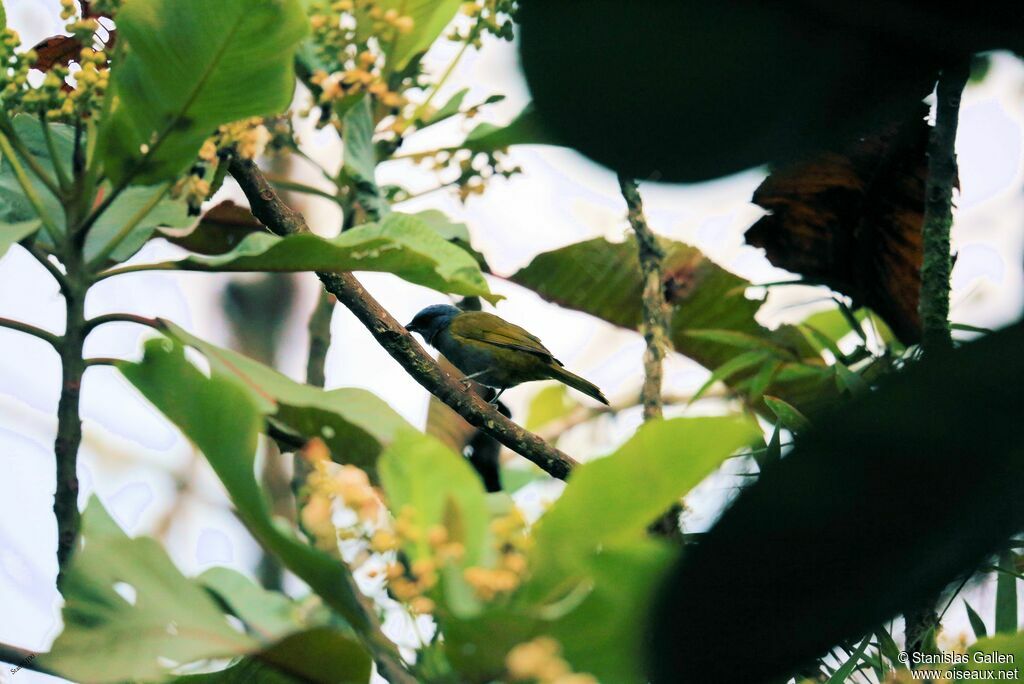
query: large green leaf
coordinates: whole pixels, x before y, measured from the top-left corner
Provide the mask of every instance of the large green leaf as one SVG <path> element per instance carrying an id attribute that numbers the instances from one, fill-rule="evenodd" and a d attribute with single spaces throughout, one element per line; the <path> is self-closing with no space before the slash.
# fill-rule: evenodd
<path id="1" fill-rule="evenodd" d="M 937 5 L 916 0 L 865 3 L 861 0 L 833 0 L 828 3 L 691 0 L 652 2 L 522 0 L 519 11 L 521 64 L 536 107 L 552 130 L 584 154 L 628 176 L 678 182 L 696 182 L 842 145 L 880 124 L 912 119 L 922 98 L 932 91 L 937 72 L 950 64 L 966 64 L 973 53 L 999 49 L 1024 50 L 1021 14 L 1012 2 Z"/>
<path id="2" fill-rule="evenodd" d="M 173 684 L 367 684 L 370 680 L 372 664 L 365 652 L 353 638 L 331 628 L 321 627 L 289 636 L 259 653 L 242 659 L 227 669 L 215 672 L 179 677 L 172 680 Z"/>
<path id="3" fill-rule="evenodd" d="M 394 441 L 401 432 L 411 429 L 411 425 L 374 394 L 362 389 L 346 388 L 327 391 L 297 382 L 261 363 L 239 353 L 218 347 L 195 336 L 169 321 L 161 321 L 161 329 L 172 338 L 201 352 L 210 363 L 214 374 L 235 380 L 262 414 L 270 417 L 307 439 L 317 437 L 323 439 L 337 459 L 363 468 L 376 478 L 377 458 L 385 447 Z"/>
<path id="4" fill-rule="evenodd" d="M 184 347 L 169 340 L 156 339 L 147 342 L 144 360 L 139 363 L 122 362 L 119 367 L 126 378 L 202 451 L 225 487 L 242 521 L 264 548 L 278 557 L 286 567 L 304 581 L 332 608 L 359 630 L 369 628 L 348 567 L 308 545 L 272 522 L 268 505 L 255 479 L 254 462 L 258 435 L 263 423 L 262 412 L 250 389 L 239 379 L 219 372 L 208 378 L 185 358 Z"/>
<path id="5" fill-rule="evenodd" d="M 47 655 L 39 657 L 43 664 L 73 681 L 114 682 L 155 679 L 167 673 L 159 659 L 183 664 L 204 658 L 240 655 L 257 649 L 259 642 L 233 628 L 208 594 L 181 574 L 157 542 L 149 538 L 130 538 L 121 531 L 94 496 L 90 501 L 83 516 L 82 535 L 86 544 L 76 554 L 65 580 L 64 628 Z M 126 598 L 117 589 L 121 588 L 135 595 Z"/>
<path id="6" fill-rule="evenodd" d="M 565 656 L 576 671 L 591 673 L 600 681 L 631 683 L 646 681 L 641 669 L 642 645 L 647 637 L 642 626 L 653 594 L 676 552 L 663 542 L 647 538 L 647 527 L 736 450 L 762 436 L 755 421 L 747 417 L 673 419 L 648 423 L 613 455 L 579 466 L 562 495 L 534 526 L 527 579 L 508 605 L 489 606 L 485 614 L 462 620 L 450 618 L 443 622 L 448 656 L 465 676 L 484 681 L 500 676 L 506 650 L 543 633 L 554 637 L 562 644 Z"/>
<path id="7" fill-rule="evenodd" d="M 388 29 L 378 34 L 382 46 L 389 56 L 389 68 L 396 72 L 401 71 L 412 58 L 423 53 L 433 44 L 456 15 L 462 4 L 462 0 L 378 0 L 373 6 L 385 11 L 394 10 L 405 16 L 411 17 L 413 21 L 412 30 L 404 34 L 392 29 Z M 369 28 L 374 22 L 364 15 L 360 15 L 358 38 L 364 39 L 370 36 Z"/>
<path id="8" fill-rule="evenodd" d="M 830 403 L 837 395 L 832 373 L 798 330 L 785 326 L 775 331 L 766 330 L 754 318 L 762 302 L 745 298 L 744 290 L 751 284 L 718 266 L 695 248 L 680 242 L 662 240 L 666 252 L 664 284 L 667 301 L 673 307 L 670 336 L 675 349 L 713 371 L 743 352 L 732 340 L 698 331 L 723 331 L 776 351 L 783 365 L 765 391 L 781 398 L 808 413 Z M 635 245 L 627 242 L 613 243 L 597 238 L 538 255 L 530 264 L 512 276 L 512 280 L 535 291 L 545 299 L 565 307 L 586 312 L 617 325 L 638 330 L 642 321 L 642 279 Z M 735 388 L 744 389 L 741 383 L 750 379 L 755 371 L 748 369 L 732 376 L 728 383 Z"/>
<path id="9" fill-rule="evenodd" d="M 425 532 L 433 525 L 444 525 L 448 530 L 449 538 L 464 545 L 463 565 L 479 565 L 485 563 L 489 555 L 488 542 L 489 513 L 481 480 L 463 457 L 449 449 L 436 438 L 409 431 L 398 439 L 381 457 L 379 467 L 381 478 L 390 507 L 397 517 L 406 505 L 416 511 L 416 524 L 424 531 L 414 545 L 407 549 L 413 559 L 429 556 L 433 554 Z"/>
<path id="10" fill-rule="evenodd" d="M 954 351 L 934 352 L 832 412 L 815 416 L 813 428 L 797 436 L 794 450 L 765 467 L 755 483 L 744 489 L 714 527 L 685 555 L 657 601 L 658 610 L 651 628 L 653 682 L 768 681 L 785 676 L 842 640 L 855 639 L 910 606 L 924 605 L 950 584 L 972 573 L 1024 526 L 1024 450 L 1020 441 L 1019 418 L 1024 408 L 1020 387 L 1024 380 L 1024 325 L 1018 324 Z"/>
<path id="11" fill-rule="evenodd" d="M 309 26 L 300 3 L 295 0 L 147 0 L 125 4 L 117 16 L 118 37 L 125 45 L 121 61 L 113 67 L 112 89 L 118 100 L 110 118 L 103 123 L 100 146 L 108 176 L 117 183 L 132 175 L 141 183 L 154 183 L 172 178 L 185 169 L 194 158 L 204 139 L 222 124 L 252 116 L 276 113 L 289 105 L 294 91 L 293 56 Z"/>
<path id="12" fill-rule="evenodd" d="M 280 237 L 267 233 L 251 233 L 232 251 L 218 256 L 194 256 L 181 261 L 159 264 L 163 268 L 199 271 L 380 271 L 392 273 L 408 281 L 444 292 L 472 296 L 481 296 L 493 301 L 498 298 L 491 293 L 476 261 L 462 249 L 447 241 L 424 220 L 415 215 L 393 213 L 378 222 L 360 226 L 329 239 L 307 234 Z"/>
<path id="13" fill-rule="evenodd" d="M 129 220 L 133 219 L 158 189 L 153 187 L 133 186 L 127 188 L 98 219 L 90 230 L 83 250 L 86 259 L 91 259 L 105 249 L 112 239 Z M 133 255 L 149 238 L 158 226 L 181 227 L 191 224 L 186 202 L 164 198 L 140 221 L 126 238 L 118 244 L 109 258 L 115 261 L 123 261 Z M 30 226 L 40 227 L 40 223 L 35 211 L 24 195 L 8 163 L 4 162 L 0 170 L 0 228 L 6 236 L 11 230 L 27 231 Z M 13 119 L 14 130 L 27 150 L 54 179 L 53 163 L 40 121 L 35 117 L 20 114 Z M 70 126 L 50 123 L 48 127 L 61 164 L 70 170 L 74 133 Z M 34 190 L 41 199 L 44 209 L 60 231 L 65 230 L 66 219 L 61 202 L 48 191 L 39 179 L 31 175 Z M 42 233 L 37 240 L 43 247 L 52 248 L 53 244 L 49 236 Z M 101 187 L 101 193 L 109 193 L 111 189 L 109 183 Z"/>
<path id="14" fill-rule="evenodd" d="M 999 634 L 989 637 L 980 639 L 970 647 L 968 654 L 969 661 L 966 665 L 958 666 L 957 669 L 980 672 L 991 671 L 1002 671 L 1016 673 L 1015 679 L 1019 678 L 1024 670 L 1024 632 L 1019 632 L 1012 634 Z"/>
<path id="15" fill-rule="evenodd" d="M 601 551 L 642 539 L 647 526 L 668 509 L 740 447 L 749 445 L 762 436 L 755 420 L 748 417 L 723 417 L 719 418 L 683 418 L 645 423 L 615 454 L 585 464 L 577 469 L 563 494 L 541 518 L 534 529 L 534 547 L 531 556 L 531 594 L 539 596 L 558 586 L 571 588 L 587 570 L 590 559 Z"/>
<path id="16" fill-rule="evenodd" d="M 224 670 L 198 674 L 186 675 L 168 680 L 169 684 L 304 684 L 301 679 L 285 674 L 274 668 L 254 658 L 248 657 L 240 660 Z"/>

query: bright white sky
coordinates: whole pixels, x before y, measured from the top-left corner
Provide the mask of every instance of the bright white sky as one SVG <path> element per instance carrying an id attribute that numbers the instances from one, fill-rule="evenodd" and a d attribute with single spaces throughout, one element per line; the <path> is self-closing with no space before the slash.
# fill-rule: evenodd
<path id="1" fill-rule="evenodd" d="M 10 331 L 0 331 L 0 516 L 0 641 L 44 650 L 60 630 L 55 589 L 52 441 L 59 384 L 58 358 L 43 344 Z M 953 235 L 959 256 L 954 273 L 953 321 L 994 328 L 1017 319 L 1024 294 L 1021 269 L 1024 216 L 1022 134 L 1024 123 L 1024 67 L 1010 57 L 997 56 L 988 80 L 966 91 L 958 141 L 962 191 Z M 439 192 L 398 208 L 405 211 L 438 208 L 470 226 L 474 242 L 498 273 L 510 274 L 541 252 L 600 235 L 618 241 L 629 236 L 614 175 L 565 149 L 526 146 L 511 154 L 526 173 L 510 181 L 497 180 L 486 193 L 465 205 Z M 95 492 L 130 535 L 151 533 L 175 497 L 173 475 L 187 469 L 192 456 L 190 446 L 111 369 L 90 369 L 82 395 L 85 437 L 80 464 L 82 500 Z M 760 251 L 743 245 L 742 234 L 762 212 L 747 201 L 764 174 L 756 170 L 698 186 L 641 186 L 651 225 L 658 233 L 694 244 L 723 266 L 756 283 L 780 280 L 788 275 L 770 266 Z M 613 401 L 635 394 L 640 386 L 642 339 L 579 313 L 564 311 L 515 286 L 492 279 L 492 289 L 508 296 L 495 312 L 534 331 L 570 368 L 597 383 Z M 229 334 L 217 301 L 228 277 L 200 274 L 138 274 L 104 282 L 90 294 L 88 314 L 122 311 L 173 319 L 204 338 L 226 345 Z M 225 508 L 219 484 L 202 464 L 195 493 L 176 517 L 165 542 L 172 557 L 188 575 L 221 564 L 249 572 L 258 554 L 241 526 Z M 332 329 L 339 343 L 328 362 L 328 386 L 358 386 L 374 391 L 417 425 L 424 422 L 427 396 L 371 338 L 352 316 L 339 307 Z M 64 310 L 56 289 L 37 265 L 16 247 L 0 263 L 0 314 L 59 331 Z M 467 58 L 451 80 L 449 91 L 471 86 L 470 102 L 502 92 L 509 98 L 482 115 L 495 123 L 509 120 L 528 100 L 512 45 L 491 43 L 481 54 Z M 582 459 L 608 452 L 635 429 L 640 416 L 634 411 L 569 433 L 559 445 Z M 401 322 L 444 296 L 382 274 L 363 274 L 362 282 Z M 758 317 L 767 325 L 799 320 L 828 302 L 824 290 L 792 286 L 774 290 Z M 57 2 L 5 0 L 9 22 L 29 44 L 61 30 Z M 305 321 L 317 293 L 314 277 L 301 277 L 301 303 L 292 316 L 278 364 L 283 371 L 302 380 L 306 342 Z M 137 356 L 145 331 L 120 325 L 106 327 L 89 338 L 88 355 Z M 734 480 L 720 477 L 704 485 L 693 498 L 690 530 L 704 526 Z M 707 372 L 678 355 L 668 361 L 666 392 L 690 393 L 706 380 Z M 328 166 L 337 165 L 341 148 L 332 132 L 303 134 L 311 154 Z M 433 186 L 431 174 L 392 163 L 381 170 L 381 179 L 422 190 Z M 330 233 L 339 222 L 328 202 L 309 200 L 302 206 L 315 229 Z M 454 121 L 446 130 L 410 140 L 407 150 L 433 149 L 465 133 Z M 543 385 L 526 385 L 505 394 L 518 419 L 523 420 L 527 401 Z M 524 505 L 557 494 L 557 487 L 524 491 Z M 150 245 L 138 259 L 177 254 L 166 245 Z M 438 48 L 427 64 L 444 66 L 453 52 Z M 54 681 L 23 670 L 17 682 Z M 951 633 L 964 621 L 951 611 Z M 979 595 L 974 607 L 991 606 L 991 599 Z"/>

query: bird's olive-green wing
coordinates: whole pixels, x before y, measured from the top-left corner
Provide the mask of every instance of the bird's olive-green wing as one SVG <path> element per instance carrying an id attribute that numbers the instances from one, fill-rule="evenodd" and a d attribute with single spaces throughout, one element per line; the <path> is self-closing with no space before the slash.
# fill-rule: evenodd
<path id="1" fill-rule="evenodd" d="M 516 325 L 508 322 L 495 315 L 484 312 L 466 312 L 454 317 L 448 332 L 457 339 L 468 340 L 533 354 L 562 365 L 541 342 L 538 338 Z"/>

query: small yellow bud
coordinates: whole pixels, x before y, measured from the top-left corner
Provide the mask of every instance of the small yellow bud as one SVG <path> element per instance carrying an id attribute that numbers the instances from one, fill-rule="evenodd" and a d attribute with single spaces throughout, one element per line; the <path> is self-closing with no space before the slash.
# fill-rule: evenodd
<path id="1" fill-rule="evenodd" d="M 412 612 L 420 614 L 432 613 L 435 609 L 435 602 L 425 596 L 420 596 L 413 599 L 410 602 L 409 606 Z"/>

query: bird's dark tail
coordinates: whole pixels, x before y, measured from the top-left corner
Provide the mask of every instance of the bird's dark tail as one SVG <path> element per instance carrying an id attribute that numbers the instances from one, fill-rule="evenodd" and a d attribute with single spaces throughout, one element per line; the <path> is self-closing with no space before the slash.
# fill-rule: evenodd
<path id="1" fill-rule="evenodd" d="M 598 387 L 583 378 L 572 373 L 559 366 L 551 366 L 549 370 L 552 378 L 558 380 L 606 405 L 610 404 Z"/>

